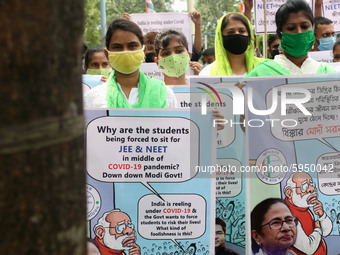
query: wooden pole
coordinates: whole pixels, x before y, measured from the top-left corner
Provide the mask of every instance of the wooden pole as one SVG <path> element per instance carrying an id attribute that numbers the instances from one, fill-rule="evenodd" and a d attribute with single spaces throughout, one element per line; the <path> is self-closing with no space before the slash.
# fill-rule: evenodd
<path id="1" fill-rule="evenodd" d="M 23 254 L 46 255 L 86 255 L 86 205 L 84 155 L 84 122 L 82 106 L 81 69 L 81 56 L 84 6 L 82 0 L 62 0 L 58 1 L 42 0 L 12 0 L 0 2 L 0 48 L 4 51 L 0 56 L 0 93 L 1 97 L 0 126 L 0 224 L 3 234 L 0 240 L 0 254 L 13 255 Z"/>
<path id="2" fill-rule="evenodd" d="M 194 11 L 194 0 L 187 0 L 187 10 L 188 12 L 193 11 Z M 193 33 L 194 33 L 195 29 L 195 26 L 193 22 L 191 22 L 191 25 Z"/>
<path id="3" fill-rule="evenodd" d="M 263 43 L 264 57 L 267 58 L 267 24 L 266 7 L 266 0 L 263 0 L 264 18 L 264 32 Z"/>

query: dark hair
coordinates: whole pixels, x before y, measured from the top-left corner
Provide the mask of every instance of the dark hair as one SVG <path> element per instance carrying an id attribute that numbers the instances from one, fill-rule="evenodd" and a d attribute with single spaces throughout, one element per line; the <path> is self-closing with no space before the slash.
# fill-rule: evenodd
<path id="1" fill-rule="evenodd" d="M 262 229 L 261 226 L 265 215 L 270 207 L 274 204 L 278 203 L 282 203 L 288 207 L 284 200 L 283 200 L 279 198 L 269 198 L 264 200 L 255 206 L 251 213 L 251 230 L 255 230 L 259 233 L 261 233 Z"/>
<path id="2" fill-rule="evenodd" d="M 313 18 L 313 13 L 310 7 L 306 1 L 304 0 L 288 0 L 286 3 L 281 6 L 280 7 L 277 11 L 275 16 L 275 20 L 277 29 L 276 32 L 279 37 L 281 37 L 280 32 L 281 34 L 282 28 L 285 24 L 288 18 L 291 13 L 297 13 L 301 10 L 311 22 L 313 26 L 314 23 Z"/>
<path id="3" fill-rule="evenodd" d="M 226 223 L 220 218 L 216 218 L 215 223 L 217 225 L 218 225 L 222 226 L 223 232 L 226 233 Z"/>
<path id="4" fill-rule="evenodd" d="M 204 56 L 211 55 L 215 55 L 215 48 L 213 47 L 209 48 L 208 48 L 203 51 L 202 55 Z"/>
<path id="5" fill-rule="evenodd" d="M 275 35 L 271 35 L 268 40 L 268 46 L 270 50 L 270 45 L 277 39 L 279 39 L 278 35 L 274 34 Z"/>
<path id="6" fill-rule="evenodd" d="M 88 48 L 88 47 L 83 41 L 83 45 L 82 54 L 85 54 Z"/>
<path id="7" fill-rule="evenodd" d="M 325 17 L 317 16 L 319 17 L 314 17 L 314 30 L 316 31 L 318 27 L 318 25 L 323 25 L 327 24 L 325 25 L 332 24 L 333 22 L 333 21 Z"/>
<path id="8" fill-rule="evenodd" d="M 231 13 L 227 15 L 226 15 L 223 20 L 222 22 L 221 29 L 222 35 L 224 29 L 228 24 L 231 19 L 233 20 L 237 20 L 242 22 L 245 26 L 248 33 L 249 37 L 250 38 L 251 33 L 249 25 L 247 18 L 242 15 L 238 13 Z M 250 39 L 249 41 L 250 44 Z"/>
<path id="9" fill-rule="evenodd" d="M 99 52 L 103 52 L 104 54 L 104 48 L 100 46 L 96 47 L 94 47 L 88 48 L 85 54 L 85 64 L 84 64 L 87 69 L 90 61 L 91 61 L 93 54 Z"/>
<path id="10" fill-rule="evenodd" d="M 187 40 L 185 36 L 182 32 L 176 30 L 170 29 L 169 29 L 158 33 L 155 38 L 154 42 L 155 46 L 156 54 L 158 57 L 159 50 L 162 48 L 166 48 L 172 39 L 175 39 L 181 44 L 188 50 L 188 44 Z"/>
<path id="11" fill-rule="evenodd" d="M 159 32 L 150 32 L 145 35 L 144 36 L 144 41 L 145 45 L 154 45 L 155 43 L 155 38 L 158 33 Z"/>
<path id="12" fill-rule="evenodd" d="M 138 25 L 131 21 L 126 19 L 121 19 L 121 18 L 113 20 L 107 30 L 106 37 L 106 46 L 108 50 L 111 38 L 115 31 L 118 30 L 128 31 L 136 35 L 142 45 L 144 44 L 142 31 L 141 30 Z"/>
<path id="13" fill-rule="evenodd" d="M 268 198 L 257 204 L 251 212 L 251 230 L 255 230 L 258 233 L 262 233 L 262 226 L 261 228 L 264 218 L 264 216 L 267 212 L 271 206 L 277 203 L 281 203 L 285 205 L 289 209 L 288 205 L 285 202 L 285 201 L 279 198 Z M 253 238 L 252 239 L 252 249 L 255 254 L 260 248 Z"/>
<path id="14" fill-rule="evenodd" d="M 340 45 L 340 39 L 337 39 L 333 46 L 333 53 L 334 55 L 335 48 Z"/>

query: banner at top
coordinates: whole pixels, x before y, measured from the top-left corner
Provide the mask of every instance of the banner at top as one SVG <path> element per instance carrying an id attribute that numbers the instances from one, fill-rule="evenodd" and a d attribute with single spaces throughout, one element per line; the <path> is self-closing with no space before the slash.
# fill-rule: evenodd
<path id="1" fill-rule="evenodd" d="M 136 23 L 141 29 L 144 35 L 150 32 L 159 32 L 168 29 L 174 29 L 182 32 L 186 37 L 188 41 L 189 52 L 192 52 L 192 40 L 191 35 L 192 33 L 190 16 L 186 13 L 172 13 L 134 13 L 130 15 L 132 21 Z"/>
<path id="2" fill-rule="evenodd" d="M 287 0 L 254 0 L 255 25 L 255 33 L 258 34 L 265 33 L 265 26 L 264 11 L 266 8 L 266 18 L 267 28 L 266 26 L 267 33 L 275 34 L 276 32 L 275 15 L 280 6 L 287 2 Z M 309 5 L 313 11 L 314 14 L 314 7 L 313 0 L 306 0 L 306 1 Z"/>
<path id="3" fill-rule="evenodd" d="M 340 32 L 340 0 L 323 0 L 323 16 L 333 21 L 334 28 L 335 32 Z"/>

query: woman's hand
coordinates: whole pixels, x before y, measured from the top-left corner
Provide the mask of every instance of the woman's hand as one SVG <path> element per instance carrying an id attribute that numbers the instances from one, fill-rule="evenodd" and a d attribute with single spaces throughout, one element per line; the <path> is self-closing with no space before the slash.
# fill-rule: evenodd
<path id="1" fill-rule="evenodd" d="M 192 22 L 196 25 L 201 25 L 201 16 L 200 12 L 196 11 L 191 11 L 188 13 L 191 18 Z"/>
<path id="2" fill-rule="evenodd" d="M 108 78 L 109 77 L 103 76 L 101 78 L 102 83 L 103 82 L 107 82 Z"/>
<path id="3" fill-rule="evenodd" d="M 195 75 L 198 75 L 201 71 L 203 68 L 203 67 L 200 63 L 193 61 L 189 63 L 190 67 L 194 72 Z"/>
<path id="4" fill-rule="evenodd" d="M 216 119 L 224 119 L 224 115 L 216 108 L 215 108 L 212 110 L 213 114 L 213 118 Z M 217 124 L 217 130 L 220 130 L 224 129 L 224 124 Z"/>
<path id="5" fill-rule="evenodd" d="M 121 18 L 125 19 L 130 20 L 130 14 L 128 13 L 124 13 Z"/>

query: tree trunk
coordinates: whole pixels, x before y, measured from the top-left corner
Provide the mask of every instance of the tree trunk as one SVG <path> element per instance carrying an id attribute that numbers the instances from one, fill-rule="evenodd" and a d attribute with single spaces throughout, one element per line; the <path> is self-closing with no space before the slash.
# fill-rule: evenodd
<path id="1" fill-rule="evenodd" d="M 82 255 L 86 254 L 86 206 L 83 140 L 84 124 L 82 112 L 81 75 L 81 58 L 83 15 L 83 0 L 60 0 L 56 1 L 46 0 L 0 0 L 0 70 L 0 93 L 1 97 L 0 124 L 0 226 L 2 234 L 0 241 L 0 254 L 13 255 L 25 254 L 30 255 Z"/>

